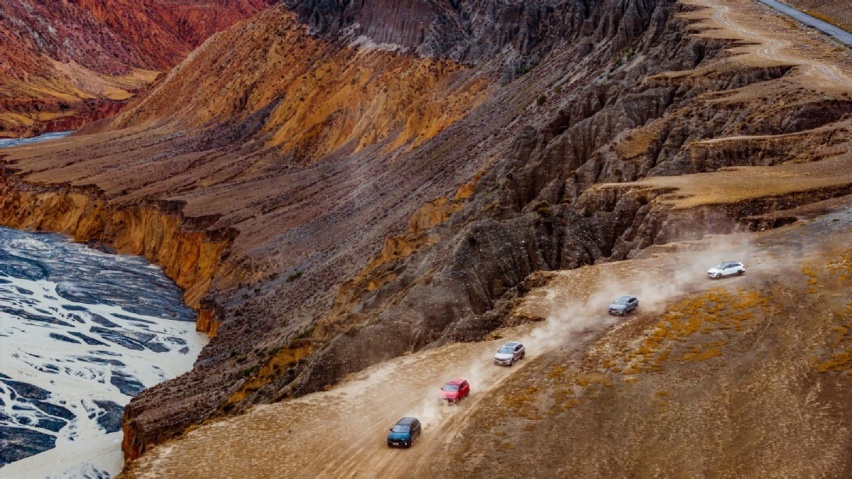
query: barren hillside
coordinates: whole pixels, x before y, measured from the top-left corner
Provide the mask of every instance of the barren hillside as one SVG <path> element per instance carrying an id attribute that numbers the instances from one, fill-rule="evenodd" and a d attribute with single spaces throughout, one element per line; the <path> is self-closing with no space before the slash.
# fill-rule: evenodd
<path id="1" fill-rule="evenodd" d="M 159 73 L 177 64 L 210 35 L 258 12 L 268 4 L 269 0 L 203 1 L 191 0 L 171 1 L 85 0 L 74 2 L 35 2 L 31 0 L 8 0 L 0 4 L 0 138 L 75 129 L 82 125 L 115 114 L 134 95 L 151 83 Z"/>
<path id="2" fill-rule="evenodd" d="M 366 386 L 345 382 L 342 399 L 328 389 L 362 371 L 393 371 L 403 363 L 428 375 L 393 393 L 398 408 L 377 410 L 392 416 L 417 409 L 440 373 L 461 374 L 492 345 L 449 345 L 482 341 L 503 329 L 550 318 L 554 310 L 522 309 L 530 295 L 548 295 L 548 281 L 592 271 L 626 268 L 632 287 L 656 287 L 677 263 L 665 251 L 713 235 L 772 229 L 805 221 L 835 207 L 848 212 L 852 99 L 852 62 L 846 50 L 796 26 L 756 2 L 729 0 L 598 0 L 586 2 L 383 1 L 348 4 L 307 0 L 282 3 L 206 42 L 116 119 L 55 143 L 9 150 L 5 155 L 0 218 L 5 225 L 63 231 L 83 241 L 93 237 L 155 261 L 186 290 L 185 300 L 199 311 L 198 328 L 214 337 L 190 373 L 139 394 L 124 411 L 124 450 L 132 473 L 240 476 L 246 463 L 272 474 L 354 475 L 368 464 L 374 434 L 387 427 L 377 415 L 342 449 L 334 461 L 313 460 L 290 449 L 317 438 L 324 411 L 331 426 L 345 419 L 325 402 L 348 408 Z M 422 471 L 487 463 L 498 476 L 535 466 L 538 473 L 655 475 L 635 468 L 676 450 L 667 442 L 606 466 L 590 447 L 562 457 L 521 453 L 503 462 L 463 440 L 482 430 L 485 411 L 499 407 L 508 427 L 482 441 L 507 452 L 534 434 L 536 426 L 515 416 L 579 401 L 552 416 L 570 422 L 578 410 L 609 423 L 644 416 L 667 422 L 647 395 L 671 380 L 674 418 L 699 431 L 713 419 L 745 417 L 725 408 L 742 400 L 759 409 L 754 418 L 778 418 L 793 409 L 742 388 L 730 403 L 718 404 L 712 389 L 693 392 L 716 416 L 689 409 L 690 373 L 726 381 L 742 367 L 769 368 L 747 352 L 776 311 L 763 309 L 773 291 L 770 259 L 735 290 L 720 292 L 701 281 L 691 301 L 671 289 L 619 334 L 603 319 L 576 343 L 573 329 L 517 373 L 482 379 L 496 388 L 476 397 L 462 421 L 433 423 L 444 439 L 425 439 L 423 452 L 444 451 L 447 460 Z M 839 320 L 826 318 L 811 330 L 799 331 L 786 322 L 771 332 L 781 374 L 798 391 L 820 376 L 788 354 L 798 346 L 827 359 L 828 338 L 816 339 Z M 663 312 L 724 304 L 744 304 L 742 324 L 701 323 L 680 338 Z M 225 467 L 200 453 L 215 441 L 241 451 L 231 425 L 259 430 L 267 450 Z M 698 454 L 708 458 L 720 447 L 745 476 L 758 478 L 764 464 L 737 447 L 734 419 L 721 439 L 701 443 Z M 787 228 L 786 232 L 841 242 L 849 226 L 842 216 L 821 230 Z M 620 415 L 583 398 L 623 391 L 643 397 L 635 410 L 607 395 Z M 576 422 L 565 441 L 608 441 L 592 422 Z M 535 383 L 559 365 L 559 390 L 586 373 L 568 397 Z M 264 413 L 307 421 L 289 442 Z M 626 437 L 688 443 L 687 438 L 649 427 Z M 644 257 L 663 272 L 644 277 L 638 263 L 609 264 Z M 825 415 L 841 414 L 843 394 L 825 396 Z M 721 249 L 703 253 L 713 263 L 743 251 Z M 383 452 L 378 465 L 398 476 L 393 453 Z M 849 468 L 842 456 L 829 455 L 819 467 Z M 443 346 L 465 358 L 458 363 L 437 359 Z M 681 473 L 675 460 L 661 462 L 669 476 Z M 814 453 L 818 441 L 796 451 L 798 459 Z M 576 295 L 592 295 L 598 283 L 588 282 Z M 825 439 L 822 421 L 808 437 Z M 762 449 L 765 439 L 741 442 Z M 564 462 L 582 453 L 589 462 Z M 661 358 L 671 339 L 678 348 Z M 716 338 L 730 329 L 743 336 Z M 708 314 L 734 314 L 722 306 Z"/>
<path id="3" fill-rule="evenodd" d="M 515 323 L 533 315 L 539 322 L 496 330 L 487 341 L 448 345 L 392 360 L 354 375 L 330 390 L 252 409 L 244 415 L 210 423 L 144 455 L 122 477 L 382 477 L 589 477 L 730 477 L 747 478 L 804 476 L 847 477 L 852 465 L 846 452 L 852 440 L 845 425 L 850 419 L 850 322 L 852 254 L 844 240 L 852 227 L 849 200 L 824 206 L 816 220 L 764 233 L 717 237 L 653 248 L 637 259 L 538 275 L 538 283 L 511 310 Z M 388 427 L 405 414 L 418 417 L 424 424 L 423 438 L 408 450 L 388 449 L 384 440 Z M 438 403 L 437 394 L 444 380 L 461 375 L 472 381 L 472 395 L 456 407 Z M 705 277 L 708 263 L 731 257 L 748 258 L 746 276 L 713 281 Z M 529 356 L 511 368 L 493 365 L 490 357 L 504 340 L 523 340 Z M 607 317 L 606 306 L 613 297 L 627 291 L 640 295 L 640 313 L 624 318 Z M 665 278 L 666 285 L 648 283 L 648 278 Z"/>

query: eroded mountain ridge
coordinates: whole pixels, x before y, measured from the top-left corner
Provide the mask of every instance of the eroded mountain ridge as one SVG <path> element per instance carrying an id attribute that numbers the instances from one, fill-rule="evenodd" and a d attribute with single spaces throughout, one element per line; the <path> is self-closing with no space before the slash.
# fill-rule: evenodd
<path id="1" fill-rule="evenodd" d="M 129 251 L 166 259 L 202 311 L 203 327 L 216 336 L 191 373 L 140 394 L 125 411 L 125 451 L 129 459 L 207 419 L 244 410 L 250 405 L 317 391 L 364 367 L 411 351 L 448 342 L 478 340 L 510 319 L 513 301 L 535 285 L 530 273 L 629 258 L 647 246 L 741 229 L 774 227 L 792 219 L 776 212 L 850 194 L 849 178 L 825 174 L 787 189 L 755 188 L 726 199 L 679 207 L 675 187 L 654 184 L 596 185 L 712 171 L 730 167 L 848 160 L 849 86 L 842 75 L 805 82 L 810 67 L 773 56 L 742 59 L 758 48 L 726 35 L 715 36 L 703 13 L 713 2 L 609 0 L 581 2 L 354 2 L 344 7 L 332 2 L 285 2 L 207 43 L 110 124 L 99 125 L 97 134 L 75 138 L 58 153 L 46 147 L 8 157 L 3 216 L 5 224 L 63 230 L 82 238 L 98 236 Z M 162 213 L 186 218 L 167 235 L 153 234 Z M 78 195 L 45 213 L 43 205 L 70 190 Z M 190 258 L 182 254 L 188 233 L 196 237 Z"/>

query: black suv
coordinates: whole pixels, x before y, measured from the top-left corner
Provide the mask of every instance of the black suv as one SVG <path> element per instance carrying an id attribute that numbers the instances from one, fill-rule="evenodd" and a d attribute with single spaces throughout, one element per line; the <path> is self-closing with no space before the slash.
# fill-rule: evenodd
<path id="1" fill-rule="evenodd" d="M 387 443 L 388 447 L 410 447 L 415 439 L 420 436 L 421 430 L 421 425 L 417 418 L 410 417 L 405 417 L 400 420 L 391 428 L 387 438 Z"/>

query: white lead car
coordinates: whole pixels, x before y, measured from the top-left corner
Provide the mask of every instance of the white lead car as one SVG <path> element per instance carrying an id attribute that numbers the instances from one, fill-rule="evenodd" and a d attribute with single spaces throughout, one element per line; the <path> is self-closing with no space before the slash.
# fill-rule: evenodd
<path id="1" fill-rule="evenodd" d="M 738 261 L 726 261 L 715 267 L 710 269 L 707 273 L 710 278 L 714 279 L 718 279 L 725 276 L 740 275 L 746 272 L 742 263 Z"/>

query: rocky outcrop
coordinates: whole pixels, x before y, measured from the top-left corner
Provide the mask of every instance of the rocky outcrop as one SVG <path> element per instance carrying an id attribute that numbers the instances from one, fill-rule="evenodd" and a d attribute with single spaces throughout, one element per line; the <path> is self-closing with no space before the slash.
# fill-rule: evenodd
<path id="1" fill-rule="evenodd" d="M 262 13 L 257 21 L 224 33 L 219 41 L 206 44 L 131 108 L 120 115 L 110 125 L 110 129 L 168 124 L 170 128 L 193 128 L 213 122 L 252 127 L 243 136 L 261 136 L 268 145 L 277 146 L 279 168 L 289 168 L 331 155 L 350 155 L 377 145 L 383 150 L 393 150 L 405 145 L 421 143 L 433 137 L 462 116 L 485 97 L 487 84 L 485 79 L 470 78 L 463 82 L 465 66 L 455 62 L 439 59 L 422 59 L 383 50 L 343 48 L 324 39 L 307 36 L 293 14 L 281 6 Z M 209 75 L 208 67 L 215 64 L 217 75 Z M 211 98 L 210 91 L 220 92 Z"/>
<path id="2" fill-rule="evenodd" d="M 523 130 L 478 183 L 471 200 L 445 227 L 430 232 L 442 240 L 384 266 L 374 277 L 382 280 L 381 288 L 360 293 L 348 313 L 331 312 L 318 324 L 336 323 L 339 335 L 314 355 L 304 374 L 294 381 L 270 383 L 271 395 L 312 393 L 352 372 L 408 351 L 447 341 L 478 340 L 502 324 L 504 306 L 524 291 L 524 279 L 537 270 L 569 269 L 596 262 L 626 259 L 651 245 L 700 238 L 706 234 L 783 225 L 789 218 L 767 222 L 758 219 L 769 213 L 849 194 L 848 184 L 738 202 L 679 209 L 654 199 L 671 191 L 634 187 L 590 188 L 593 184 L 630 182 L 647 176 L 698 173 L 734 166 L 774 165 L 790 161 L 813 161 L 843 152 L 847 118 L 852 106 L 840 92 L 829 98 L 818 92 L 803 101 L 799 85 L 773 89 L 766 84 L 786 84 L 790 66 L 742 67 L 718 56 L 725 43 L 699 40 L 683 36 L 684 25 L 670 20 L 665 30 L 653 30 L 610 66 L 610 79 L 597 81 L 568 95 L 557 113 Z M 647 70 L 658 64 L 661 70 L 702 72 L 676 78 Z M 630 64 L 628 57 L 640 57 L 643 62 Z"/>
<path id="3" fill-rule="evenodd" d="M 510 65 L 503 79 L 509 79 L 534 67 L 556 44 L 581 40 L 590 47 L 591 42 L 611 41 L 610 50 L 618 51 L 643 30 L 658 2 L 631 2 L 620 6 L 617 20 L 600 9 L 600 3 L 588 2 L 577 3 L 567 2 L 521 1 L 495 2 L 484 0 L 465 2 L 398 0 L 335 2 L 324 0 L 285 0 L 285 4 L 298 14 L 301 21 L 311 26 L 314 32 L 343 41 L 362 42 L 413 52 L 421 56 L 447 58 L 466 63 L 479 63 L 491 60 L 496 54 L 506 54 Z"/>

